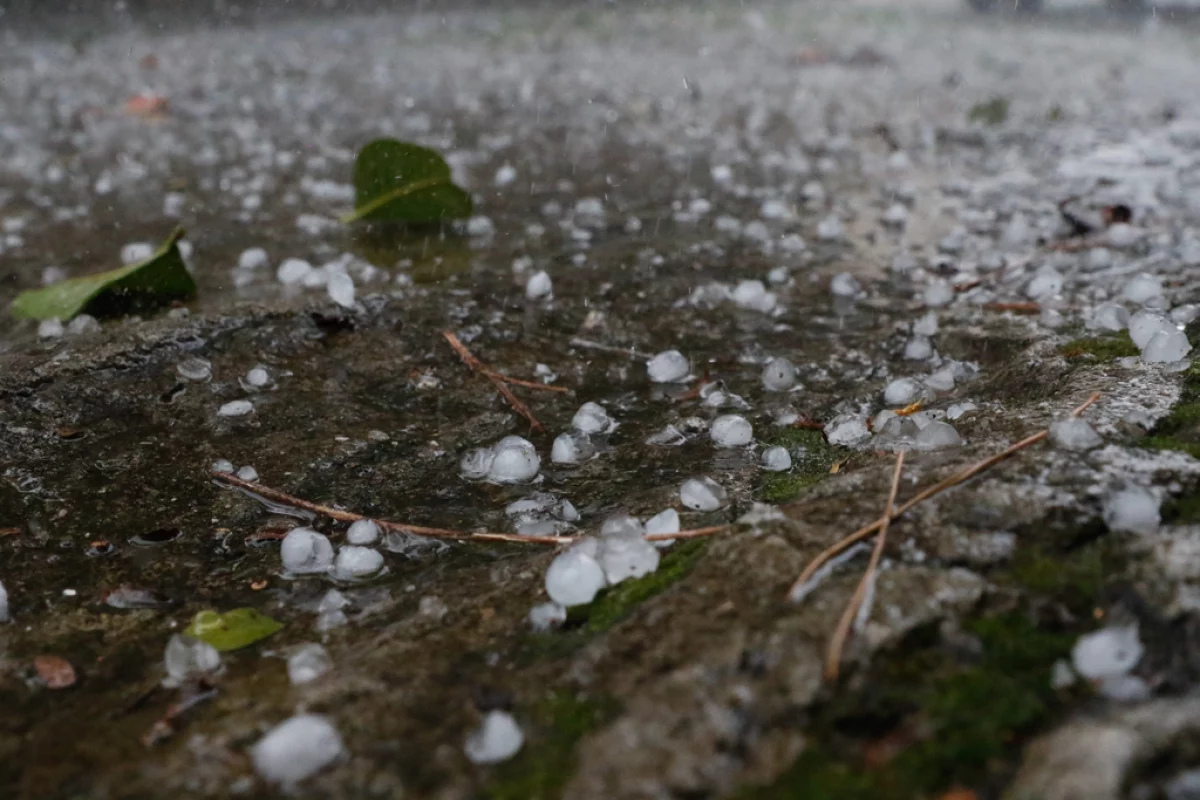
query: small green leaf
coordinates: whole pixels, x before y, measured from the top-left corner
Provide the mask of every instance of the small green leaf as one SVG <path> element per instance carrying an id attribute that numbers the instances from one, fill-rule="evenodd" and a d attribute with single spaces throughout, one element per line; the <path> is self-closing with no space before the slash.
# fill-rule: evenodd
<path id="1" fill-rule="evenodd" d="M 986 102 L 980 103 L 972 107 L 968 114 L 969 121 L 982 123 L 989 126 L 997 126 L 1003 124 L 1009 117 L 1009 99 L 998 96 Z"/>
<path id="2" fill-rule="evenodd" d="M 470 195 L 452 182 L 450 168 L 440 154 L 428 148 L 392 139 L 380 139 L 367 144 L 358 154 L 354 169 L 355 210 L 342 219 L 347 223 L 359 220 L 427 223 L 470 216 L 473 207 Z"/>
<path id="3" fill-rule="evenodd" d="M 198 612 L 184 634 L 206 642 L 219 651 L 229 651 L 246 647 L 275 633 L 283 627 L 281 623 L 248 607 L 235 609 L 222 614 L 212 610 Z"/>
<path id="4" fill-rule="evenodd" d="M 11 311 L 14 317 L 42 320 L 55 318 L 66 321 L 84 311 L 97 316 L 108 316 L 161 306 L 173 300 L 190 297 L 197 290 L 194 281 L 185 266 L 176 243 L 185 236 L 183 229 L 177 229 L 154 255 L 145 261 L 97 274 L 62 281 L 40 289 L 23 292 L 12 302 Z"/>

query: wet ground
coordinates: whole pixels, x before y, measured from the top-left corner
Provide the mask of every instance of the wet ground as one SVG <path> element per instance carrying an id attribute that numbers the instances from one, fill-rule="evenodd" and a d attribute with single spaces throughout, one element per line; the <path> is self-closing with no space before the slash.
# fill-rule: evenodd
<path id="1" fill-rule="evenodd" d="M 1200 63 L 1195 30 L 1183 15 L 1116 19 L 1090 7 L 1053 8 L 1037 20 L 974 16 L 957 4 L 868 2 L 379 11 L 231 26 L 139 24 L 137 16 L 86 34 L 29 35 L 28 19 L 0 34 L 0 306 L 25 289 L 119 265 L 121 247 L 186 228 L 198 297 L 174 308 L 55 337 L 5 315 L 0 321 L 0 571 L 11 618 L 0 630 L 0 788 L 5 798 L 275 796 L 246 754 L 268 728 L 300 710 L 327 714 L 345 741 L 344 757 L 291 791 L 307 797 L 570 798 L 1186 798 L 1200 731 L 1197 514 L 1200 376 L 1187 363 L 1147 363 L 1125 333 L 1095 328 L 1103 304 L 1161 309 L 1186 326 L 1200 297 L 1200 98 L 1185 79 Z M 215 484 L 208 470 L 218 459 L 255 467 L 264 485 L 373 517 L 461 530 L 512 531 L 505 506 L 538 490 L 571 500 L 591 534 L 611 515 L 679 509 L 684 529 L 744 520 L 722 536 L 674 544 L 655 574 L 613 587 L 550 633 L 530 630 L 553 547 L 475 542 L 388 552 L 385 573 L 361 585 L 282 575 L 277 535 L 296 515 Z M 860 574 L 861 560 L 843 565 L 800 604 L 786 601 L 788 586 L 818 551 L 883 512 L 894 455 L 886 438 L 834 445 L 796 420 L 839 425 L 880 412 L 889 382 L 948 370 L 954 380 L 926 391 L 925 410 L 952 422 L 964 444 L 909 456 L 900 498 L 1045 426 L 1100 391 L 1087 416 L 1105 442 L 1085 454 L 1043 444 L 909 513 L 894 526 L 871 617 L 850 643 L 840 685 L 821 681 L 825 647 Z M 436 147 L 475 196 L 477 220 L 435 231 L 383 231 L 344 226 L 355 149 L 381 135 Z M 226 655 L 214 696 L 174 717 L 183 692 L 162 687 L 164 647 L 200 611 L 248 606 L 284 623 L 272 638 Z M 1083 633 L 1136 622 L 1145 653 L 1118 689 L 1051 678 Z M 529 437 L 543 459 L 537 485 L 498 486 L 464 479 L 459 460 L 509 434 Z M 447 329 L 500 371 L 569 388 L 569 395 L 516 390 L 547 430 L 536 431 L 446 345 Z M 582 466 L 552 464 L 550 447 L 584 401 L 601 402 L 619 425 Z M 472 765 L 462 743 L 490 709 L 510 710 L 526 734 L 521 754 L 495 767 Z M 1148 487 L 1161 507 L 1162 527 L 1133 534 L 1101 519 L 1106 498 L 1125 485 Z M 334 303 L 323 284 L 284 286 L 275 270 L 288 257 L 352 275 L 358 296 L 352 308 Z M 286 654 L 309 641 L 323 641 L 335 668 L 312 684 L 289 683 Z M 643 356 L 670 348 L 688 356 L 695 379 L 678 387 L 650 383 Z M 706 426 L 724 413 L 741 413 L 755 428 L 751 448 L 714 448 Z M 1057 204 L 1071 198 L 1078 217 L 1126 204 L 1134 224 L 1073 233 Z M 680 504 L 680 483 L 695 476 L 722 483 L 730 502 L 705 514 Z M 345 625 L 318 632 L 316 606 L 334 585 L 350 600 Z M 767 392 L 760 375 L 772 356 L 795 363 L 799 389 Z M 49 654 L 73 664 L 75 685 L 52 690 L 34 663 Z M 790 448 L 791 471 L 765 473 L 758 456 L 769 443 Z M 525 283 L 540 269 L 553 279 L 553 298 L 527 299 Z M 210 381 L 186 380 L 177 367 L 199 356 L 212 364 Z M 863 288 L 857 297 L 832 296 L 831 280 L 848 272 Z M 676 447 L 646 443 L 669 424 L 686 434 Z M 700 379 L 722 382 L 723 405 L 697 396 Z M 166 98 L 154 115 L 129 110 L 135 96 Z M 251 415 L 220 417 L 222 404 L 246 398 Z M 262 247 L 266 265 L 238 267 L 243 250 Z M 243 380 L 258 365 L 270 376 L 261 388 Z M 314 521 L 338 543 L 345 525 Z M 1158 293 L 1129 288 L 1144 273 Z M 932 310 L 936 332 L 912 327 Z M 170 736 L 145 738 L 167 716 Z"/>

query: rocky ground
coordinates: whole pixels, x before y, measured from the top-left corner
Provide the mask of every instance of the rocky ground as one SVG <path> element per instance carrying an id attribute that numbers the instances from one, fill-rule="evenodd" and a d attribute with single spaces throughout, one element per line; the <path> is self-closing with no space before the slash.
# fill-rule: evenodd
<path id="1" fill-rule="evenodd" d="M 555 798 L 1196 798 L 1200 787 L 1200 375 L 1187 359 L 1200 297 L 1200 101 L 1191 82 L 1200 48 L 1184 15 L 1111 18 L 1093 6 L 1051 7 L 1038 19 L 973 15 L 958 3 L 819 2 L 376 10 L 244 24 L 118 22 L 45 31 L 18 17 L 0 35 L 0 306 L 30 288 L 120 265 L 122 249 L 185 228 L 197 298 L 155 313 L 66 324 L 0 318 L 0 679 L 0 795 L 12 798 L 261 797 Z M 611 586 L 545 631 L 529 615 L 545 602 L 553 545 L 386 539 L 383 571 L 364 580 L 286 573 L 278 540 L 291 524 L 312 524 L 341 546 L 347 526 L 217 485 L 210 469 L 252 466 L 263 486 L 373 517 L 444 529 L 595 534 L 618 513 L 645 519 L 674 508 L 684 529 L 736 522 L 722 533 L 665 547 L 654 571 Z M 476 217 L 438 232 L 386 233 L 343 224 L 356 148 L 385 135 L 437 148 L 476 198 Z M 1097 392 L 1083 418 L 970 482 L 918 505 L 894 523 L 867 615 L 849 639 L 838 683 L 821 678 L 829 640 L 866 564 L 865 554 L 841 563 L 789 602 L 790 585 L 822 549 L 883 513 L 897 450 L 908 451 L 899 500 L 1063 418 Z M 283 629 L 209 667 L 164 651 L 199 612 L 243 607 L 272 616 Z M 519 484 L 469 480 L 462 459 L 510 434 L 528 438 L 541 458 L 537 478 Z M 514 389 L 547 428 L 538 432 L 453 353 L 444 330 L 503 373 L 569 388 L 567 395 Z M 601 404 L 618 427 L 583 442 L 597 453 L 580 464 L 556 463 L 552 447 L 586 401 Z M 281 786 L 259 742 L 274 725 L 313 712 L 337 733 L 275 741 L 304 779 Z M 652 382 L 648 356 L 678 349 L 692 373 L 680 383 Z M 319 641 L 333 667 L 311 682 L 295 681 L 300 647 Z M 733 414 L 753 426 L 749 445 L 726 440 L 710 423 Z M 680 488 L 693 477 L 721 485 L 712 511 Z M 521 751 L 500 760 L 510 735 L 478 736 L 497 720 L 519 726 Z M 505 509 L 539 492 L 543 497 L 532 519 Z M 788 470 L 763 469 L 769 446 L 787 450 Z M 882 417 L 919 399 L 917 414 Z"/>

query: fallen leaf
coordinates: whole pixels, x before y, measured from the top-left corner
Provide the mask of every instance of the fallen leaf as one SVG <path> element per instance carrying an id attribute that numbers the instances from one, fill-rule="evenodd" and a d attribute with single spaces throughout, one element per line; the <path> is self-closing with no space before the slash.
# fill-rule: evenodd
<path id="1" fill-rule="evenodd" d="M 923 400 L 918 400 L 905 407 L 894 411 L 897 416 L 909 416 L 917 412 L 923 407 Z"/>
<path id="2" fill-rule="evenodd" d="M 55 690 L 71 687 L 76 681 L 76 674 L 71 664 L 66 660 L 58 656 L 50 655 L 39 655 L 34 660 L 34 666 L 37 673 L 48 689 Z"/>
<path id="3" fill-rule="evenodd" d="M 177 229 L 154 255 L 145 261 L 97 274 L 62 281 L 40 289 L 22 292 L 11 305 L 11 312 L 15 318 L 67 320 L 85 311 L 96 316 L 115 315 L 164 305 L 175 299 L 189 297 L 195 293 L 197 286 L 185 266 L 176 243 L 185 236 L 183 229 Z"/>
<path id="4" fill-rule="evenodd" d="M 21 528 L 17 527 L 0 527 L 0 537 L 14 535 L 19 535 L 21 532 Z"/>
<path id="5" fill-rule="evenodd" d="M 341 220 L 347 223 L 359 220 L 428 223 L 469 216 L 474 208 L 470 194 L 452 182 L 450 167 L 439 153 L 428 148 L 392 139 L 378 139 L 360 149 L 354 168 L 355 210 Z"/>
<path id="6" fill-rule="evenodd" d="M 968 121 L 979 122 L 989 126 L 998 126 L 1007 121 L 1009 114 L 1009 99 L 1002 97 L 995 97 L 990 100 L 973 106 L 968 113 Z"/>
<path id="7" fill-rule="evenodd" d="M 122 586 L 102 593 L 101 600 L 108 606 L 119 609 L 159 609 L 167 607 L 173 604 L 171 599 L 157 591 L 128 586 Z"/>
<path id="8" fill-rule="evenodd" d="M 198 612 L 184 634 L 206 642 L 221 652 L 243 648 L 263 639 L 282 629 L 281 623 L 251 608 L 237 608 L 222 614 L 212 610 Z"/>
<path id="9" fill-rule="evenodd" d="M 127 101 L 125 110 L 132 115 L 146 117 L 160 117 L 168 111 L 169 101 L 165 96 L 149 94 L 137 94 Z"/>
<path id="10" fill-rule="evenodd" d="M 81 438 L 86 435 L 87 431 L 83 429 L 66 426 L 60 426 L 55 429 L 56 434 L 62 439 L 68 440 Z"/>
<path id="11" fill-rule="evenodd" d="M 841 468 L 849 459 L 843 459 L 833 463 L 830 468 L 829 471 L 830 474 L 837 474 L 840 472 Z"/>
<path id="12" fill-rule="evenodd" d="M 269 581 L 266 579 L 259 580 L 252 580 L 250 583 L 250 588 L 254 591 L 260 591 L 265 588 L 269 585 Z"/>
<path id="13" fill-rule="evenodd" d="M 949 790 L 939 796 L 938 800 L 978 800 L 977 794 L 973 791 L 969 789 L 955 787 Z"/>

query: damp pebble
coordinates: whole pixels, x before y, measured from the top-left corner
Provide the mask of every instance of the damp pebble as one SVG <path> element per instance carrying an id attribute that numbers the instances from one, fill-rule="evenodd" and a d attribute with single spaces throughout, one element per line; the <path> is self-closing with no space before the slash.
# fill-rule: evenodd
<path id="1" fill-rule="evenodd" d="M 324 647 L 317 643 L 305 643 L 294 649 L 289 655 L 287 661 L 287 670 L 290 682 L 294 685 L 309 683 L 319 678 L 330 671 L 333 666 L 332 660 Z"/>
<path id="2" fill-rule="evenodd" d="M 562 433 L 554 440 L 551 451 L 551 461 L 557 464 L 574 465 L 579 464 L 591 458 L 595 452 L 595 448 L 587 434 L 577 431 Z"/>
<path id="3" fill-rule="evenodd" d="M 208 360 L 200 357 L 188 357 L 176 365 L 176 373 L 181 379 L 192 382 L 208 382 L 212 377 L 212 366 Z"/>
<path id="4" fill-rule="evenodd" d="M 1065 450 L 1076 452 L 1084 452 L 1103 445 L 1103 439 L 1087 421 L 1078 417 L 1071 417 L 1054 421 L 1050 427 L 1050 437 L 1055 446 Z"/>
<path id="5" fill-rule="evenodd" d="M 328 571 L 334 560 L 333 548 L 328 538 L 313 529 L 305 527 L 298 527 L 289 531 L 282 541 L 280 552 L 284 568 L 288 573 L 299 574 L 323 573 Z"/>
<path id="6" fill-rule="evenodd" d="M 1079 637 L 1072 650 L 1072 661 L 1075 671 L 1087 680 L 1101 680 L 1126 675 L 1135 667 L 1142 657 L 1143 649 L 1136 624 L 1107 627 Z"/>
<path id="7" fill-rule="evenodd" d="M 727 492 L 723 487 L 708 477 L 697 479 L 689 479 L 683 483 L 680 489 L 680 499 L 684 506 L 694 510 L 707 512 L 719 509 L 727 502 Z"/>
<path id="8" fill-rule="evenodd" d="M 369 545 L 374 543 L 380 538 L 380 531 L 379 526 L 372 520 L 364 519 L 353 522 L 347 530 L 346 539 L 349 544 L 356 545 Z"/>
<path id="9" fill-rule="evenodd" d="M 668 350 L 656 354 L 647 364 L 647 370 L 650 381 L 656 383 L 675 383 L 683 380 L 691 373 L 687 358 L 677 350 Z"/>
<path id="10" fill-rule="evenodd" d="M 710 435 L 716 447 L 729 448 L 743 446 L 749 444 L 753 439 L 753 430 L 751 424 L 745 419 L 738 415 L 722 415 L 713 420 L 710 430 Z"/>
<path id="11" fill-rule="evenodd" d="M 182 634 L 173 634 L 169 640 L 164 653 L 164 665 L 168 676 L 163 685 L 179 686 L 192 677 L 214 674 L 221 668 L 221 655 L 211 644 Z"/>
<path id="12" fill-rule="evenodd" d="M 223 417 L 240 417 L 248 415 L 254 411 L 254 406 L 250 401 L 244 400 L 238 400 L 225 403 L 217 411 L 218 416 Z"/>
<path id="13" fill-rule="evenodd" d="M 552 280 L 548 273 L 544 271 L 537 271 L 528 278 L 525 289 L 526 298 L 530 300 L 535 300 L 552 297 L 553 291 Z"/>
<path id="14" fill-rule="evenodd" d="M 605 586 L 605 576 L 602 567 L 583 546 L 578 544 L 556 556 L 547 570 L 545 577 L 545 586 L 548 594 L 553 601 L 565 607 L 569 607 L 590 603 L 598 592 Z"/>
<path id="15" fill-rule="evenodd" d="M 576 430 L 589 435 L 607 433 L 614 429 L 615 425 L 604 407 L 594 402 L 587 402 L 582 405 L 572 419 L 572 425 Z"/>
<path id="16" fill-rule="evenodd" d="M 567 612 L 565 607 L 554 602 L 546 602 L 534 606 L 530 611 L 528 617 L 530 628 L 536 632 L 546 632 L 562 625 L 567 620 Z"/>
<path id="17" fill-rule="evenodd" d="M 352 580 L 364 578 L 379 572 L 383 566 L 383 556 L 378 551 L 368 547 L 353 545 L 346 545 L 339 549 L 333 568 L 333 577 L 342 580 Z"/>
<path id="18" fill-rule="evenodd" d="M 1110 531 L 1148 534 L 1156 533 L 1161 522 L 1158 498 L 1153 493 L 1143 487 L 1131 486 L 1113 491 L 1106 496 L 1103 503 L 1103 519 Z"/>
<path id="19" fill-rule="evenodd" d="M 789 470 L 792 465 L 792 459 L 787 449 L 781 446 L 771 446 L 762 451 L 761 462 L 764 469 L 771 472 L 780 472 Z"/>
<path id="20" fill-rule="evenodd" d="M 256 469 L 252 466 L 247 465 L 238 469 L 236 473 L 236 477 L 245 482 L 254 482 L 259 479 L 259 475 Z"/>
<path id="21" fill-rule="evenodd" d="M 487 473 L 488 480 L 502 484 L 523 483 L 531 480 L 537 476 L 540 466 L 540 459 L 532 443 L 520 437 L 510 436 L 501 440 L 493 449 L 493 455 Z"/>
<path id="22" fill-rule="evenodd" d="M 792 388 L 796 381 L 796 370 L 793 364 L 785 358 L 777 357 L 771 359 L 764 367 L 761 378 L 764 388 L 769 391 L 786 391 Z"/>
<path id="23" fill-rule="evenodd" d="M 305 713 L 296 715 L 273 727 L 252 748 L 251 755 L 255 769 L 259 776 L 268 782 L 290 786 L 305 780 L 340 759 L 345 751 L 341 736 L 325 716 Z"/>
<path id="24" fill-rule="evenodd" d="M 468 737 L 464 745 L 464 752 L 469 760 L 475 764 L 486 765 L 500 763 L 513 757 L 523 746 L 524 736 L 516 721 L 509 713 L 499 710 L 494 710 L 487 713 L 480 727 Z"/>

